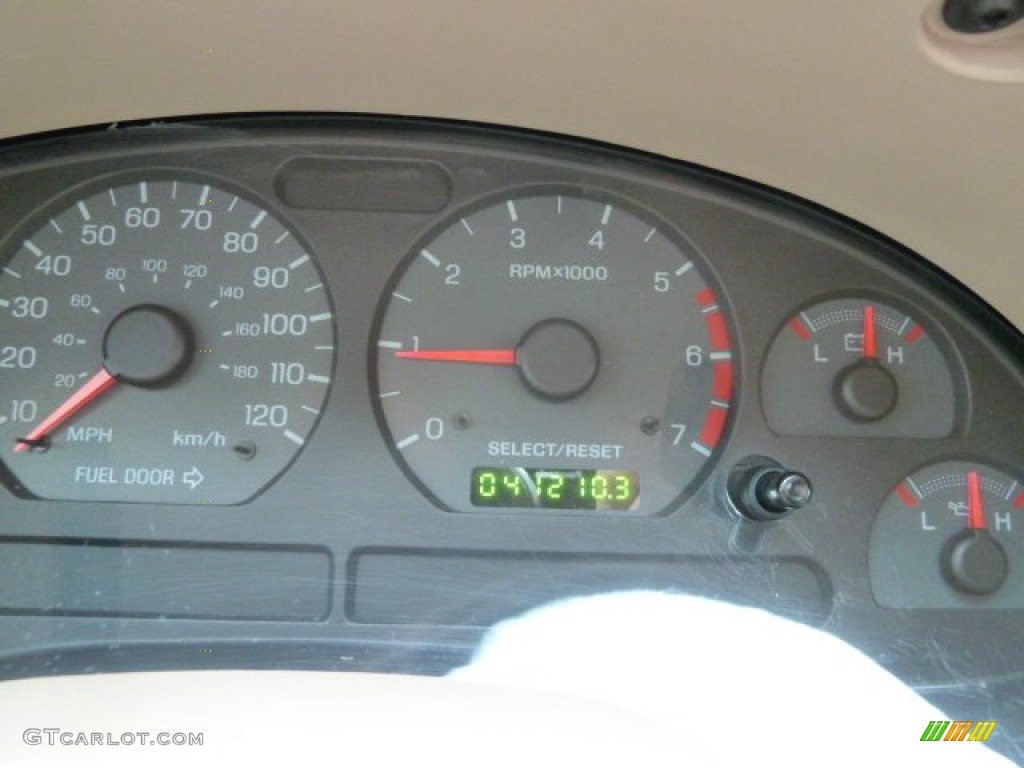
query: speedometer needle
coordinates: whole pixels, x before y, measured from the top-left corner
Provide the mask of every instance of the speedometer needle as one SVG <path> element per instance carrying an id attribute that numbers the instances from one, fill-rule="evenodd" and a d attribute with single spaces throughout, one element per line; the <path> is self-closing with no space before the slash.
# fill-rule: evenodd
<path id="1" fill-rule="evenodd" d="M 513 366 L 517 364 L 517 350 L 513 349 L 435 349 L 431 350 L 402 350 L 395 353 L 397 358 L 448 362 Z"/>
<path id="2" fill-rule="evenodd" d="M 108 372 L 106 368 L 101 368 L 97 373 L 53 411 L 50 415 L 34 428 L 26 437 L 18 439 L 14 451 L 19 452 L 26 451 L 46 438 L 58 427 L 114 386 L 118 381 L 117 377 Z"/>
<path id="3" fill-rule="evenodd" d="M 967 473 L 968 496 L 968 528 L 972 530 L 984 530 L 986 526 L 982 501 L 982 495 L 980 475 L 975 471 L 971 471 Z"/>

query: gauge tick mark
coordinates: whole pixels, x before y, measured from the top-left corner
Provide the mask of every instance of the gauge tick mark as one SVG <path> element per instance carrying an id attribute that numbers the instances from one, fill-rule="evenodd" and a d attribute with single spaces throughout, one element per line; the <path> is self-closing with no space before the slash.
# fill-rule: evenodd
<path id="1" fill-rule="evenodd" d="M 417 433 L 415 433 L 397 443 L 396 442 L 396 447 L 401 450 L 415 443 L 420 439 L 420 435 Z"/>

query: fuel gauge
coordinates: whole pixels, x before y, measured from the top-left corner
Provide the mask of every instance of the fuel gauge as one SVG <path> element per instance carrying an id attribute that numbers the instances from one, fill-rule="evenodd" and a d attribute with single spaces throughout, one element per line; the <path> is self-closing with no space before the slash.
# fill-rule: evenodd
<path id="1" fill-rule="evenodd" d="M 895 608 L 949 608 L 979 606 L 1006 608 L 1024 608 L 1024 540 L 1019 529 L 1024 511 L 1024 489 L 1016 479 L 987 465 L 965 461 L 947 461 L 922 468 L 899 482 L 886 498 L 873 526 L 869 554 L 869 565 L 875 597 L 880 604 Z"/>
<path id="2" fill-rule="evenodd" d="M 789 435 L 869 437 L 947 437 L 953 432 L 956 421 L 956 386 L 949 361 L 926 327 L 913 317 L 884 303 L 858 298 L 826 300 L 797 312 L 780 331 L 769 349 L 762 376 L 762 400 L 768 425 L 778 434 Z"/>

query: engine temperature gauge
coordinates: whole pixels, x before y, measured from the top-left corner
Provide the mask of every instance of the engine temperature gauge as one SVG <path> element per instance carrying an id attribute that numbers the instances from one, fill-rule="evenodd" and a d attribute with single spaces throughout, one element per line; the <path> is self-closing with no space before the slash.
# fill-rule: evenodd
<path id="1" fill-rule="evenodd" d="M 767 423 L 777 434 L 864 437 L 947 437 L 953 432 L 956 421 L 956 387 L 948 360 L 925 326 L 909 315 L 883 303 L 857 298 L 827 300 L 802 310 L 787 322 L 771 345 L 763 371 L 762 396 Z"/>
<path id="2" fill-rule="evenodd" d="M 1024 608 L 1024 541 L 1018 529 L 1024 510 L 1024 489 L 1017 480 L 990 466 L 964 461 L 947 461 L 922 468 L 899 482 L 886 498 L 873 527 L 868 561 L 877 602 L 892 608 L 949 608 L 979 606 L 998 608 Z"/>

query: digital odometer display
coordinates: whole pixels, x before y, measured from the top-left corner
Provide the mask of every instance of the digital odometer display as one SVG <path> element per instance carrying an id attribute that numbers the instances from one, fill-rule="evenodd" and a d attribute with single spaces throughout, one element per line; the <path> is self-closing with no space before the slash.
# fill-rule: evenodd
<path id="1" fill-rule="evenodd" d="M 588 510 L 632 510 L 639 501 L 639 476 L 637 472 L 618 470 L 543 469 L 515 467 L 477 467 L 472 470 L 470 495 L 473 506 L 490 508 L 499 507 Z"/>

